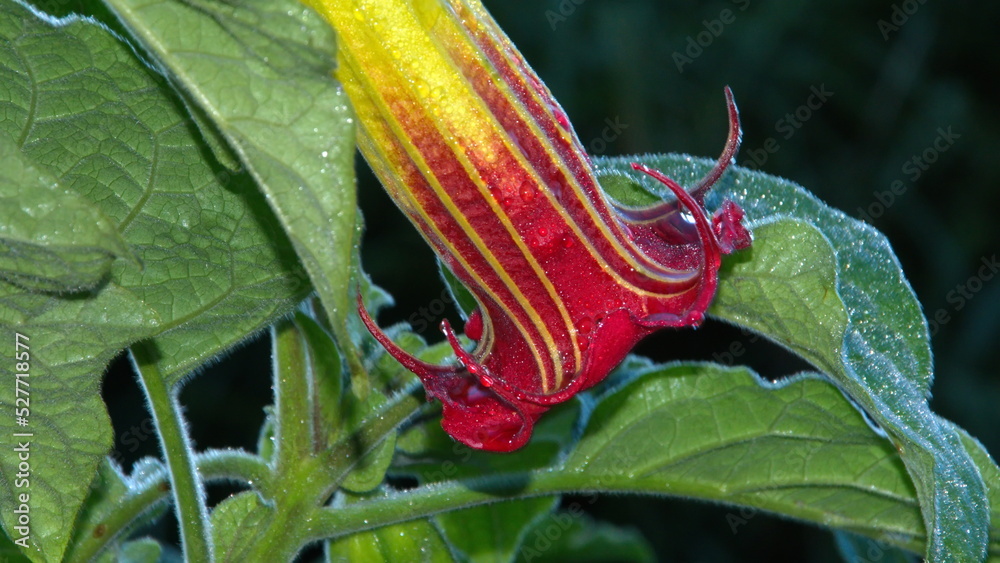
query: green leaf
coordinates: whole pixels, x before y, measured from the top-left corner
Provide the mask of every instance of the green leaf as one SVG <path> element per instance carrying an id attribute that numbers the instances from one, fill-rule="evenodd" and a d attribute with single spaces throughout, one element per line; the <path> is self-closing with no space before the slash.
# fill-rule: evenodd
<path id="1" fill-rule="evenodd" d="M 538 520 L 528 533 L 524 545 L 520 548 L 516 562 L 523 563 L 534 561 L 540 563 L 566 561 L 599 563 L 608 561 L 642 563 L 656 562 L 655 552 L 644 536 L 636 529 L 624 528 L 605 522 L 596 521 L 571 505 L 570 509 L 561 511 L 548 518 Z"/>
<path id="2" fill-rule="evenodd" d="M 382 483 L 396 451 L 396 433 L 392 432 L 357 464 L 340 484 L 343 489 L 355 493 L 361 493 L 374 490 Z"/>
<path id="3" fill-rule="evenodd" d="M 344 392 L 344 380 L 341 354 L 334 340 L 314 318 L 302 313 L 297 313 L 294 320 L 306 343 L 310 368 L 308 375 L 313 396 L 312 405 L 315 429 L 315 439 L 320 448 L 327 448 L 344 434 L 344 402 L 351 400 Z"/>
<path id="4" fill-rule="evenodd" d="M 955 427 L 961 435 L 964 447 L 969 453 L 977 467 L 980 471 L 988 489 L 990 512 L 990 542 L 988 550 L 988 563 L 995 563 L 1000 562 L 1000 468 L 981 443 L 963 430 Z"/>
<path id="5" fill-rule="evenodd" d="M 126 243 L 110 221 L 92 204 L 74 192 L 63 188 L 52 178 L 38 170 L 21 152 L 14 141 L 0 133 L 0 277 L 29 290 L 60 292 L 81 291 L 91 288 L 107 276 L 115 257 L 127 257 L 129 253 Z"/>
<path id="6" fill-rule="evenodd" d="M 327 543 L 327 561 L 334 563 L 349 563 L 361 561 L 375 563 L 381 562 L 392 563 L 399 561 L 444 562 L 451 562 L 456 560 L 440 532 L 429 520 L 424 519 L 397 524 L 354 534 Z"/>
<path id="7" fill-rule="evenodd" d="M 346 340 L 346 318 L 353 310 L 349 286 L 355 230 L 354 149 L 353 122 L 345 93 L 332 77 L 334 48 L 333 32 L 321 18 L 294 0 L 263 2 L 105 0 L 129 31 L 218 128 L 262 190 L 289 237 L 323 303 L 337 337 Z"/>
<path id="8" fill-rule="evenodd" d="M 624 386 L 605 396 L 594 410 L 578 446 L 570 455 L 563 469 L 582 478 L 596 489 L 691 496 L 753 507 L 877 537 L 892 532 L 896 545 L 918 546 L 924 537 L 913 485 L 892 445 L 872 432 L 864 417 L 828 382 L 817 377 L 799 376 L 778 384 L 766 384 L 746 369 L 692 364 L 647 368 Z"/>
<path id="9" fill-rule="evenodd" d="M 833 259 L 813 262 L 821 246 L 773 237 L 756 236 L 752 250 L 726 260 L 716 300 L 709 312 L 717 317 L 750 328 L 799 353 L 827 374 L 871 416 L 897 446 L 917 489 L 928 534 L 927 556 L 931 562 L 981 560 L 987 543 L 989 523 L 985 484 L 961 443 L 958 432 L 929 410 L 928 398 L 932 367 L 927 327 L 919 305 L 885 237 L 871 227 L 830 208 L 794 183 L 735 167 L 706 200 L 710 208 L 726 197 L 742 205 L 753 228 L 788 218 L 813 225 L 829 241 Z M 612 171 L 617 181 L 629 171 L 628 161 L 639 160 L 690 186 L 712 166 L 712 161 L 675 155 L 600 160 L 600 165 Z M 634 174 L 635 185 L 660 190 L 646 179 Z M 827 281 L 832 277 L 836 283 L 832 296 Z M 842 303 L 838 310 L 835 297 Z"/>
<path id="10" fill-rule="evenodd" d="M 559 503 L 559 497 L 541 497 L 494 504 L 440 514 L 436 518 L 443 533 L 455 550 L 462 553 L 470 563 L 507 563 L 513 561 L 533 524 L 542 521 L 548 521 L 548 517 Z"/>
<path id="11" fill-rule="evenodd" d="M 444 263 L 439 260 L 438 265 L 440 274 L 453 301 L 465 319 L 478 307 L 478 303 L 472 294 L 458 279 Z"/>
<path id="12" fill-rule="evenodd" d="M 720 289 L 710 312 L 744 326 L 749 326 L 772 338 L 827 373 L 838 373 L 841 364 L 829 352 L 839 349 L 847 319 L 843 303 L 837 293 L 836 258 L 828 240 L 820 231 L 808 223 L 792 219 L 781 219 L 754 228 L 755 243 L 748 251 L 739 253 L 726 260 L 720 274 Z"/>
<path id="13" fill-rule="evenodd" d="M 264 503 L 256 492 L 247 491 L 228 498 L 215 507 L 211 514 L 211 520 L 213 533 L 215 562 L 220 563 L 230 562 L 237 563 L 247 560 L 245 549 L 251 545 L 260 528 L 264 526 L 273 518 L 274 508 Z"/>
<path id="14" fill-rule="evenodd" d="M 7 435 L 32 430 L 32 556 L 33 560 L 61 560 L 71 528 L 101 459 L 111 446 L 111 427 L 100 396 L 100 377 L 111 358 L 129 344 L 153 336 L 161 369 L 175 382 L 192 369 L 289 310 L 309 290 L 270 211 L 247 175 L 234 177 L 223 187 L 186 112 L 163 79 L 135 57 L 134 51 L 101 26 L 89 20 L 40 18 L 22 5 L 0 2 L 0 63 L 4 86 L 0 99 L 5 118 L 0 124 L 0 137 L 14 139 L 21 158 L 67 192 L 74 193 L 97 209 L 113 226 L 137 261 L 114 260 L 106 279 L 89 291 L 59 297 L 0 280 L 0 325 L 9 336 L 17 332 L 29 337 L 31 410 L 28 427 L 15 426 L 14 417 L 0 418 L 0 430 Z M 12 532 L 15 488 L 10 482 L 0 490 L 0 519 L 8 533 Z M 15 475 L 18 459 L 9 451 L 0 454 L 0 473 Z M 11 363 L 2 365 L 0 377 L 14 381 Z M 12 413 L 14 406 L 3 399 L 2 409 Z"/>

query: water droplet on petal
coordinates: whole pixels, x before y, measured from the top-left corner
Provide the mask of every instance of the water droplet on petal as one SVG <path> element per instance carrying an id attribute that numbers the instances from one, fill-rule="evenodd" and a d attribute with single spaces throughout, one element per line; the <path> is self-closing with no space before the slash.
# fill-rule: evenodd
<path id="1" fill-rule="evenodd" d="M 570 128 L 570 124 L 568 118 L 564 112 L 558 110 L 555 110 L 555 117 L 560 126 L 568 131 Z"/>
<path id="2" fill-rule="evenodd" d="M 426 82 L 422 80 L 418 80 L 416 84 L 417 94 L 422 98 L 427 98 L 430 94 L 430 88 Z"/>
<path id="3" fill-rule="evenodd" d="M 536 192 L 534 188 L 529 181 L 525 181 L 520 190 L 520 196 L 526 203 L 531 202 L 535 198 Z"/>

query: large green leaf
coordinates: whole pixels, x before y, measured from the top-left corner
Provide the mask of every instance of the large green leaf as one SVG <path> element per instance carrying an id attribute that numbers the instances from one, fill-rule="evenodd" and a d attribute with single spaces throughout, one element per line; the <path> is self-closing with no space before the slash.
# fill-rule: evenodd
<path id="1" fill-rule="evenodd" d="M 711 207 L 726 197 L 743 206 L 750 225 L 762 229 L 750 249 L 725 261 L 716 300 L 709 312 L 718 317 L 755 330 L 796 352 L 818 367 L 864 408 L 898 448 L 917 489 L 929 538 L 927 556 L 933 562 L 978 560 L 984 556 L 989 528 L 989 507 L 982 477 L 962 445 L 957 431 L 930 411 L 928 399 L 932 368 L 927 327 L 919 305 L 885 237 L 871 227 L 829 207 L 792 182 L 736 167 L 713 192 L 706 203 Z M 713 165 L 711 161 L 675 155 L 600 160 L 615 185 L 630 177 L 634 185 L 665 196 L 665 189 L 631 171 L 628 161 L 639 160 L 660 170 L 684 184 L 691 185 Z M 762 225 L 789 218 L 815 226 L 831 245 L 828 259 L 816 260 L 817 244 L 774 234 Z"/>
<path id="2" fill-rule="evenodd" d="M 354 148 L 353 122 L 345 93 L 332 77 L 334 46 L 332 30 L 321 18 L 295 0 L 226 2 L 217 0 L 199 0 L 190 2 L 134 0 L 105 0 L 135 37 L 218 128 L 258 184 L 288 234 L 329 315 L 337 337 L 346 342 L 346 317 L 353 309 L 348 286 L 352 271 L 350 264 L 355 231 Z"/>
<path id="3" fill-rule="evenodd" d="M 31 432 L 32 558 L 37 561 L 61 559 L 72 524 L 101 458 L 111 447 L 111 429 L 99 392 L 100 375 L 113 355 L 137 340 L 154 337 L 163 370 L 174 380 L 290 309 L 309 289 L 279 228 L 248 174 L 229 176 L 225 186 L 183 107 L 162 78 L 151 71 L 119 38 L 90 20 L 41 18 L 20 4 L 0 2 L 0 67 L 4 75 L 0 99 L 5 118 L 0 124 L 0 136 L 16 141 L 17 159 L 93 206 L 113 227 L 135 259 L 113 261 L 103 281 L 89 291 L 60 296 L 0 280 L 0 323 L 11 338 L 16 330 L 30 338 L 31 415 L 27 427 L 16 426 L 13 416 L 0 419 L 0 432 Z M 11 534 L 16 487 L 5 480 L 0 493 L 3 527 Z M 0 457 L 0 474 L 15 475 L 17 458 L 6 450 Z M 0 375 L 13 382 L 13 365 L 3 364 Z M 0 213 L 13 213 L 20 203 L 10 202 Z M 5 394 L 2 409 L 14 412 Z"/>
<path id="4" fill-rule="evenodd" d="M 912 548 L 920 545 L 923 530 L 913 487 L 893 446 L 873 433 L 864 419 L 831 384 L 817 377 L 797 377 L 778 385 L 767 385 L 745 370 L 706 365 L 645 368 L 632 382 L 604 397 L 593 412 L 579 446 L 571 454 L 564 468 L 595 484 L 598 489 L 672 494 L 731 502 L 806 519 L 876 537 L 893 532 L 895 541 Z"/>

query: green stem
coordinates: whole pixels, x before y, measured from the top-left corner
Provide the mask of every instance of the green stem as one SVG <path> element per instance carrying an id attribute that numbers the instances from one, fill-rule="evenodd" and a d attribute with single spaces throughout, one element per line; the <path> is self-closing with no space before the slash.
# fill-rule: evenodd
<path id="1" fill-rule="evenodd" d="M 198 563 L 213 561 L 213 556 L 203 482 L 197 476 L 192 449 L 184 425 L 176 395 L 169 390 L 155 362 L 155 351 L 150 349 L 149 344 L 139 343 L 131 348 L 132 360 L 155 423 L 163 454 L 167 464 L 178 518 L 183 552 L 186 560 Z"/>
<path id="2" fill-rule="evenodd" d="M 287 472 L 278 474 L 276 478 L 285 484 L 273 499 L 276 511 L 268 525 L 255 536 L 254 545 L 242 554 L 245 561 L 269 561 L 290 560 L 305 544 L 312 542 L 313 516 L 327 510 L 321 507 L 356 464 L 375 448 L 395 429 L 420 408 L 423 403 L 419 391 L 420 387 L 417 383 L 391 398 L 388 404 L 361 424 L 357 431 L 319 455 L 303 458 L 293 465 L 287 465 Z M 308 527 L 298 523 L 309 521 Z"/>
<path id="3" fill-rule="evenodd" d="M 392 494 L 383 498 L 343 506 L 322 508 L 312 517 L 310 534 L 306 539 L 310 541 L 333 539 L 367 530 L 431 516 L 444 512 L 497 502 L 580 491 L 579 484 L 572 474 L 556 471 L 536 472 L 514 474 L 509 473 L 469 480 L 457 481 L 436 484 L 432 487 L 422 487 L 402 493 Z"/>
<path id="4" fill-rule="evenodd" d="M 313 423 L 308 376 L 310 370 L 308 353 L 304 338 L 297 325 L 289 321 L 284 321 L 271 326 L 271 339 L 273 343 L 273 375 L 276 422 L 275 429 L 275 445 L 276 474 L 282 477 L 290 473 L 290 469 L 312 454 Z"/>
<path id="5" fill-rule="evenodd" d="M 650 491 L 640 483 L 616 479 L 606 481 L 588 472 L 550 469 L 510 473 L 499 473 L 476 478 L 439 483 L 352 504 L 317 509 L 311 516 L 309 534 L 304 538 L 306 542 L 329 540 L 408 521 L 431 517 L 438 514 L 487 504 L 560 494 L 576 494 L 599 493 L 648 495 Z M 909 533 L 893 534 L 894 530 L 861 526 L 847 518 L 837 522 L 836 515 L 826 511 L 792 513 L 781 501 L 771 504 L 756 499 L 733 497 L 724 501 L 733 505 L 760 509 L 806 521 L 843 529 L 921 554 L 925 547 L 924 540 Z M 671 495 L 720 501 L 724 495 L 717 489 L 695 480 L 671 483 Z"/>
<path id="6" fill-rule="evenodd" d="M 272 481 L 272 471 L 267 462 L 257 455 L 240 450 L 209 450 L 195 456 L 197 470 L 205 482 L 224 480 L 230 480 L 242 482 L 257 490 L 267 499 L 271 494 L 271 490 L 274 485 Z"/>
<path id="7" fill-rule="evenodd" d="M 368 397 L 370 383 L 368 372 L 364 365 L 358 350 L 354 345 L 346 326 L 340 325 L 334 325 L 332 331 L 335 339 L 346 362 L 350 375 L 352 391 L 359 400 L 364 400 Z"/>
<path id="8" fill-rule="evenodd" d="M 108 544 L 113 542 L 132 526 L 133 522 L 161 505 L 166 504 L 169 487 L 166 474 L 163 473 L 143 482 L 142 488 L 122 498 L 120 503 L 115 503 L 106 514 L 76 536 L 80 541 L 70 545 L 65 557 L 67 563 L 80 563 L 93 560 Z"/>

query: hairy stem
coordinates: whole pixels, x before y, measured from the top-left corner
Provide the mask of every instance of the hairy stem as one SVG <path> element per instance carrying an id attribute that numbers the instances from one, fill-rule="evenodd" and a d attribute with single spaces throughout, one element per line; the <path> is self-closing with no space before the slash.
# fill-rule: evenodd
<path id="1" fill-rule="evenodd" d="M 131 357 L 155 424 L 168 471 L 179 523 L 183 552 L 187 561 L 208 562 L 213 560 L 212 544 L 205 501 L 204 486 L 197 474 L 193 452 L 185 428 L 176 395 L 169 390 L 155 362 L 155 351 L 150 349 L 149 344 L 139 343 L 131 348 Z"/>
<path id="2" fill-rule="evenodd" d="M 416 519 L 428 517 L 444 512 L 497 502 L 557 494 L 564 492 L 578 492 L 580 483 L 565 473 L 557 471 L 545 471 L 516 474 L 504 474 L 469 480 L 447 482 L 394 494 L 375 500 L 319 510 L 312 520 L 311 533 L 307 540 L 333 539 L 367 530 Z"/>
<path id="3" fill-rule="evenodd" d="M 305 342 L 297 326 L 288 320 L 271 326 L 271 339 L 274 344 L 272 369 L 276 420 L 275 431 L 275 454 L 276 474 L 285 475 L 303 459 L 311 455 L 314 429 L 312 423 L 308 374 L 310 370 Z"/>
<path id="4" fill-rule="evenodd" d="M 277 490 L 273 499 L 276 511 L 268 526 L 256 535 L 254 545 L 242 554 L 247 561 L 284 560 L 290 559 L 305 545 L 313 541 L 314 518 L 329 509 L 322 507 L 346 476 L 366 455 L 372 451 L 395 429 L 418 410 L 423 403 L 418 385 L 414 385 L 393 397 L 383 410 L 374 414 L 359 427 L 357 431 L 326 451 L 299 459 L 297 464 L 285 464 L 286 472 L 277 474 L 275 478 L 287 485 Z"/>

